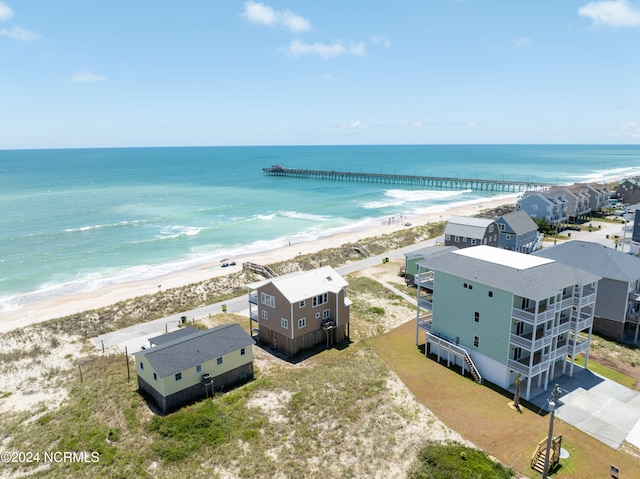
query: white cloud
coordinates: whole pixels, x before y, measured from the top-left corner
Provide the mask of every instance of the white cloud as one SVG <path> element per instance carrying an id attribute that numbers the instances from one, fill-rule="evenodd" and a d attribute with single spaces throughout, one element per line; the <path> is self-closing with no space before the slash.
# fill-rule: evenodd
<path id="1" fill-rule="evenodd" d="M 342 128 L 353 129 L 361 129 L 368 128 L 368 125 L 358 120 L 355 121 L 347 124 L 343 124 Z"/>
<path id="2" fill-rule="evenodd" d="M 290 43 L 286 50 L 289 55 L 293 57 L 297 57 L 307 55 L 317 55 L 325 59 L 329 59 L 337 56 L 346 55 L 352 55 L 361 56 L 365 55 L 365 47 L 364 43 L 348 45 L 341 41 L 335 41 L 331 44 L 321 43 L 312 43 L 308 44 L 296 39 Z"/>
<path id="3" fill-rule="evenodd" d="M 628 138 L 640 138 L 640 121 L 629 121 L 621 125 L 619 134 L 615 136 L 620 136 Z"/>
<path id="4" fill-rule="evenodd" d="M 5 4 L 2 2 L 0 2 L 0 20 L 7 20 L 13 17 L 13 10 Z"/>
<path id="5" fill-rule="evenodd" d="M 311 25 L 309 21 L 303 17 L 293 13 L 288 10 L 284 10 L 278 11 L 267 5 L 257 2 L 249 1 L 244 4 L 244 9 L 243 16 L 250 22 L 270 26 L 281 26 L 293 32 L 303 32 L 311 29 Z"/>
<path id="6" fill-rule="evenodd" d="M 517 39 L 513 42 L 516 47 L 524 47 L 532 45 L 534 43 L 532 39 L 528 37 L 522 37 Z"/>
<path id="7" fill-rule="evenodd" d="M 389 41 L 388 36 L 386 33 L 382 35 L 373 35 L 371 38 L 371 42 L 376 45 L 380 45 L 384 47 L 385 48 L 391 48 L 392 44 L 390 40 Z"/>
<path id="8" fill-rule="evenodd" d="M 94 74 L 90 72 L 79 72 L 72 75 L 69 80 L 70 82 L 79 83 L 89 83 L 102 82 L 106 81 L 106 76 L 101 74 Z"/>
<path id="9" fill-rule="evenodd" d="M 21 27 L 12 27 L 7 29 L 0 29 L 0 36 L 4 36 L 16 40 L 26 42 L 31 42 L 40 39 L 41 35 L 23 28 Z"/>
<path id="10" fill-rule="evenodd" d="M 633 6 L 626 0 L 609 0 L 607 1 L 601 1 L 591 2 L 584 6 L 579 8 L 578 12 L 580 16 L 591 18 L 595 24 L 616 27 L 640 27 L 640 9 Z"/>

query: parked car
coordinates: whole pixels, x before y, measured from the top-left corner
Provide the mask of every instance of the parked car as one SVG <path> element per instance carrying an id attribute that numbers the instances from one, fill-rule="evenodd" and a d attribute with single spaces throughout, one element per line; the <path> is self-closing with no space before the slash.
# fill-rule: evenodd
<path id="1" fill-rule="evenodd" d="M 581 227 L 577 225 L 569 225 L 564 229 L 568 230 L 575 231 L 581 231 Z"/>

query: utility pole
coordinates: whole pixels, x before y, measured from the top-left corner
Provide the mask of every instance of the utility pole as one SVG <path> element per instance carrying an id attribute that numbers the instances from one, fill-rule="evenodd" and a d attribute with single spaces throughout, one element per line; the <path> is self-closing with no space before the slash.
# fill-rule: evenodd
<path id="1" fill-rule="evenodd" d="M 558 384 L 554 384 L 553 399 L 549 404 L 550 408 L 550 418 L 549 429 L 546 448 L 546 453 L 545 457 L 543 474 L 542 479 L 547 479 L 548 475 L 549 459 L 552 440 L 553 430 L 553 425 L 555 412 L 555 408 L 557 403 Z"/>

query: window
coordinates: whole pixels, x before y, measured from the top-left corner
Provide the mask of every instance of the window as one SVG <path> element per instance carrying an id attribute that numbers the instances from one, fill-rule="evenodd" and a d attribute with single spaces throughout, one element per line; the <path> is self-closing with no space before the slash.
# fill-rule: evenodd
<path id="1" fill-rule="evenodd" d="M 476 311 L 474 314 L 474 321 L 478 323 L 479 323 L 480 319 L 480 313 Z"/>
<path id="2" fill-rule="evenodd" d="M 157 380 L 157 375 L 154 371 L 153 376 L 153 378 L 156 382 Z"/>
<path id="3" fill-rule="evenodd" d="M 196 373 L 200 373 L 202 371 L 202 367 L 201 365 L 197 365 L 196 368 Z"/>
<path id="4" fill-rule="evenodd" d="M 470 290 L 474 289 L 473 288 L 473 287 L 470 283 L 468 286 L 469 291 Z"/>
<path id="5" fill-rule="evenodd" d="M 474 336 L 474 343 L 473 341 L 474 347 L 479 347 L 479 338 L 478 336 Z"/>
<path id="6" fill-rule="evenodd" d="M 499 224 L 499 230 L 501 231 L 505 231 L 505 225 L 503 224 Z"/>
<path id="7" fill-rule="evenodd" d="M 511 239 L 511 235 L 509 234 L 506 235 L 506 240 L 510 240 Z"/>
<path id="8" fill-rule="evenodd" d="M 323 319 L 329 319 L 331 311 L 328 309 L 327 309 L 323 311 Z"/>
<path id="9" fill-rule="evenodd" d="M 261 293 L 261 300 L 262 304 L 264 304 L 273 308 L 275 307 L 275 298 L 272 296 L 266 293 Z"/>
<path id="10" fill-rule="evenodd" d="M 144 368 L 144 364 L 141 360 L 140 365 L 140 369 L 143 370 Z"/>
<path id="11" fill-rule="evenodd" d="M 471 240 L 471 244 L 474 245 L 478 244 L 477 243 L 477 242 L 476 238 L 472 238 Z"/>
<path id="12" fill-rule="evenodd" d="M 180 372 L 181 373 L 176 373 L 175 376 L 175 381 L 180 381 L 182 378 L 182 373 Z"/>
<path id="13" fill-rule="evenodd" d="M 450 236 L 450 234 L 446 234 L 445 236 L 445 240 L 448 241 L 451 239 Z"/>
<path id="14" fill-rule="evenodd" d="M 533 211 L 537 211 L 538 207 L 538 205 L 537 204 L 533 204 L 532 207 Z"/>
<path id="15" fill-rule="evenodd" d="M 217 361 L 217 365 L 219 365 L 223 364 L 223 359 L 222 357 L 218 357 L 216 361 Z"/>
<path id="16" fill-rule="evenodd" d="M 488 295 L 489 297 L 493 297 L 493 291 L 488 291 Z"/>
<path id="17" fill-rule="evenodd" d="M 468 283 L 463 283 L 463 287 L 466 289 L 468 289 Z"/>
<path id="18" fill-rule="evenodd" d="M 306 327 L 306 318 L 302 318 L 298 319 L 298 329 L 302 329 Z"/>
<path id="19" fill-rule="evenodd" d="M 467 243 L 467 239 L 469 239 L 467 237 L 463 237 L 463 243 Z"/>
<path id="20" fill-rule="evenodd" d="M 284 329 L 288 329 L 288 319 L 286 318 L 281 318 L 281 327 Z"/>
<path id="21" fill-rule="evenodd" d="M 455 242 L 459 242 L 460 241 L 459 236 L 455 236 Z"/>
<path id="22" fill-rule="evenodd" d="M 489 233 L 492 233 L 494 229 L 494 225 L 492 224 L 490 224 L 488 229 Z"/>
<path id="23" fill-rule="evenodd" d="M 243 347 L 240 351 L 240 355 L 243 356 L 246 354 L 246 349 L 244 348 Z"/>
<path id="24" fill-rule="evenodd" d="M 315 313 L 315 317 L 316 319 L 320 318 L 320 313 L 318 312 Z"/>
<path id="25" fill-rule="evenodd" d="M 315 307 L 324 304 L 328 302 L 328 295 L 329 294 L 326 293 L 319 295 L 312 298 L 312 306 Z"/>
<path id="26" fill-rule="evenodd" d="M 267 310 L 263 310 L 261 311 L 262 315 L 262 319 L 264 320 L 268 320 L 268 312 Z"/>
<path id="27" fill-rule="evenodd" d="M 304 308 L 305 306 L 305 300 L 301 300 L 299 303 L 299 308 Z"/>

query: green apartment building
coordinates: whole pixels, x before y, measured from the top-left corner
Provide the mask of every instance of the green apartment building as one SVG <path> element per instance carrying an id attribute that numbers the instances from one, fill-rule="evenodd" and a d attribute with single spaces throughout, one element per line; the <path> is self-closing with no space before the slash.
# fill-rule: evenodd
<path id="1" fill-rule="evenodd" d="M 529 399 L 533 388 L 546 388 L 555 377 L 562 374 L 573 375 L 575 355 L 584 352 L 588 355 L 599 276 L 556 261 L 483 245 L 464 249 L 447 251 L 437 250 L 418 263 L 418 309 L 416 325 L 416 344 L 419 344 L 421 333 L 425 333 L 425 351 L 471 372 L 477 381 L 486 380 L 508 390 L 519 373 L 522 377 L 523 399 Z"/>

